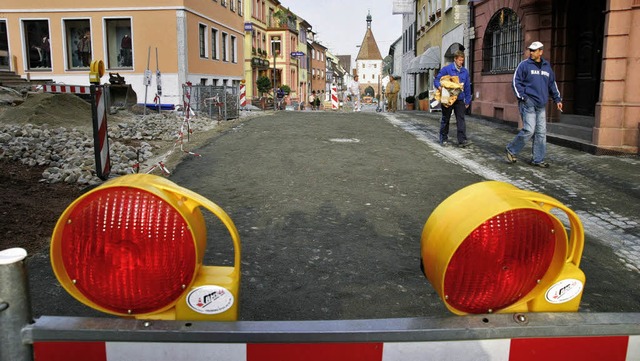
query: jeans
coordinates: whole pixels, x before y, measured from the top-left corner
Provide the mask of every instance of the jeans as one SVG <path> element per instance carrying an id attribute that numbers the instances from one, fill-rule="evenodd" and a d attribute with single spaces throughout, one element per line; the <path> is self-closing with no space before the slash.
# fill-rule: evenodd
<path id="1" fill-rule="evenodd" d="M 533 137 L 532 158 L 532 163 L 540 163 L 544 161 L 546 150 L 546 113 L 545 106 L 537 106 L 533 104 L 532 100 L 529 99 L 525 102 L 519 100 L 519 109 L 523 122 L 523 127 L 516 136 L 507 146 L 507 150 L 514 155 L 520 152 L 529 140 Z"/>
<path id="2" fill-rule="evenodd" d="M 455 112 L 456 119 L 457 135 L 457 139 L 460 144 L 467 140 L 466 134 L 466 130 L 465 115 L 466 108 L 465 104 L 463 100 L 459 98 L 453 105 L 449 107 L 442 106 L 442 116 L 440 126 L 439 138 L 440 144 L 448 140 L 449 127 L 450 119 L 452 112 Z"/>

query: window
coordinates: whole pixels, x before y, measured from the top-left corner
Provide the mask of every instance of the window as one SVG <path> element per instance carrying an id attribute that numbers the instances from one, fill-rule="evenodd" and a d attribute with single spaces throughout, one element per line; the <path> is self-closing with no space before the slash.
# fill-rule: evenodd
<path id="1" fill-rule="evenodd" d="M 236 37 L 232 35 L 231 38 L 231 51 L 230 49 L 231 57 L 231 62 L 233 63 L 237 63 L 237 50 L 236 52 L 237 46 L 237 41 Z"/>
<path id="2" fill-rule="evenodd" d="M 228 57 L 229 53 L 228 48 L 228 34 L 226 33 L 222 33 L 222 60 L 226 62 L 229 60 Z"/>
<path id="3" fill-rule="evenodd" d="M 243 14 L 243 4 L 242 0 L 237 0 L 238 15 L 242 16 Z"/>
<path id="4" fill-rule="evenodd" d="M 0 20 L 0 69 L 6 70 L 10 70 L 9 52 L 8 43 L 7 26 L 5 20 Z"/>
<path id="5" fill-rule="evenodd" d="M 202 24 L 199 24 L 199 54 L 201 58 L 206 58 L 206 40 L 205 36 L 206 32 L 206 25 Z"/>
<path id="6" fill-rule="evenodd" d="M 26 59 L 26 65 L 29 70 L 50 70 L 51 66 L 49 34 L 49 25 L 48 20 L 24 20 L 23 23 L 24 39 Z"/>
<path id="7" fill-rule="evenodd" d="M 483 72 L 509 72 L 515 70 L 522 58 L 522 47 L 523 40 L 522 29 L 517 14 L 512 10 L 508 8 L 503 8 L 493 15 L 487 26 L 483 41 Z"/>
<path id="8" fill-rule="evenodd" d="M 76 69 L 87 69 L 90 65 L 92 50 L 91 42 L 90 21 L 88 20 L 64 20 L 65 50 L 67 62 L 66 67 L 71 70 Z"/>
<path id="9" fill-rule="evenodd" d="M 230 0 L 230 5 L 229 3 L 230 10 L 235 12 L 235 4 L 234 0 Z"/>
<path id="10" fill-rule="evenodd" d="M 218 38 L 218 30 L 213 28 L 211 30 L 211 45 L 212 53 L 211 58 L 214 60 L 219 60 Z"/>
<path id="11" fill-rule="evenodd" d="M 227 0 L 221 0 L 221 5 L 226 7 L 227 5 Z"/>
<path id="12" fill-rule="evenodd" d="M 107 19 L 105 23 L 106 30 L 107 68 L 118 68 L 129 69 L 133 68 L 133 44 L 131 32 L 131 19 Z"/>

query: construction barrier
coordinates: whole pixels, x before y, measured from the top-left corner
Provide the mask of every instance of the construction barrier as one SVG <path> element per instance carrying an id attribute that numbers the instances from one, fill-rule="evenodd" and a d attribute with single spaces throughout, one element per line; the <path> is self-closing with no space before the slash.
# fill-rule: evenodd
<path id="1" fill-rule="evenodd" d="M 93 124 L 94 146 L 96 169 L 96 173 L 99 178 L 103 180 L 107 179 L 110 173 L 110 168 L 109 145 L 107 123 L 107 110 L 105 104 L 105 100 L 107 92 L 104 86 L 98 85 L 91 85 L 90 87 L 92 99 L 92 116 Z"/>
<path id="2" fill-rule="evenodd" d="M 42 317 L 23 329 L 23 343 L 32 344 L 35 359 L 41 361 L 74 360 L 211 360 L 215 359 L 248 361 L 339 360 L 383 361 L 390 360 L 502 360 L 517 361 L 540 360 L 611 360 L 628 361 L 640 359 L 640 313 L 536 313 L 532 314 L 495 314 L 474 316 L 334 321 L 268 321 L 208 322 L 150 321 L 96 318 Z"/>
<path id="3" fill-rule="evenodd" d="M 337 88 L 335 84 L 334 83 L 331 87 L 331 102 L 332 108 L 333 110 L 337 110 L 339 107 L 338 97 L 337 92 Z"/>
<path id="4" fill-rule="evenodd" d="M 90 86 L 65 85 L 44 84 L 42 87 L 43 92 L 58 93 L 64 93 L 83 94 L 87 94 L 87 95 L 91 93 Z"/>
<path id="5" fill-rule="evenodd" d="M 240 107 L 244 108 L 247 104 L 246 103 L 246 86 L 243 81 L 240 85 Z"/>

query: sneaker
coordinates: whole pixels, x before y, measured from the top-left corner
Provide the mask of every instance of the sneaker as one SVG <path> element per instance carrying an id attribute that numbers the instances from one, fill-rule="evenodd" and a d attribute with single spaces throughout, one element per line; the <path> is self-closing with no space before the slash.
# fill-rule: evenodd
<path id="1" fill-rule="evenodd" d="M 463 147 L 464 148 L 469 146 L 473 144 L 474 143 L 470 140 L 464 140 L 464 141 L 459 143 L 458 145 L 459 147 Z"/>
<path id="2" fill-rule="evenodd" d="M 443 147 L 448 147 L 450 144 L 450 142 L 445 140 L 445 141 L 440 142 L 440 145 Z"/>
<path id="3" fill-rule="evenodd" d="M 533 166 L 544 168 L 549 168 L 549 164 L 543 161 L 544 162 L 537 162 L 537 163 L 532 161 L 532 162 L 529 163 Z"/>
<path id="4" fill-rule="evenodd" d="M 508 148 L 505 148 L 507 161 L 510 163 L 515 163 L 517 160 L 516 156 L 509 151 Z"/>

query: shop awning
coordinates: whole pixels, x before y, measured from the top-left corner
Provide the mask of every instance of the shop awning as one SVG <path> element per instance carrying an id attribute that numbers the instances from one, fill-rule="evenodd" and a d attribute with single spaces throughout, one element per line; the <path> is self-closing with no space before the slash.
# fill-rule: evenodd
<path id="1" fill-rule="evenodd" d="M 413 74 L 417 73 L 420 57 L 416 57 L 410 62 L 408 67 L 407 69 L 407 73 L 412 74 Z"/>
<path id="2" fill-rule="evenodd" d="M 436 69 L 440 68 L 440 46 L 432 46 L 423 53 L 412 61 L 411 62 L 412 65 L 415 60 L 418 60 L 417 64 L 413 67 L 409 66 L 409 73 L 425 73 L 431 69 Z"/>

